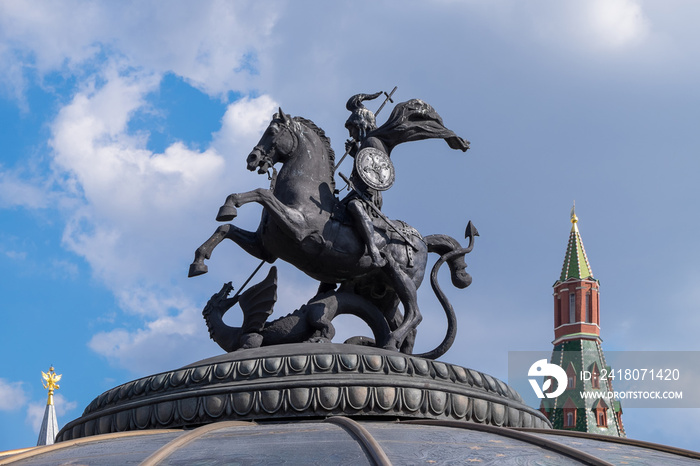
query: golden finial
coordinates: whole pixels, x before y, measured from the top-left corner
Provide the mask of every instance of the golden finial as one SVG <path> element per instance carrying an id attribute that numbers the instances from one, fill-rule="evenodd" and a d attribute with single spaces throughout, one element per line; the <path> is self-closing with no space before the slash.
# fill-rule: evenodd
<path id="1" fill-rule="evenodd" d="M 574 201 L 570 214 L 571 221 L 572 225 L 572 231 L 573 231 L 577 230 L 577 226 L 578 218 L 575 213 L 575 201 Z"/>
<path id="2" fill-rule="evenodd" d="M 54 390 L 58 389 L 61 387 L 56 383 L 61 380 L 62 376 L 56 374 L 53 366 L 51 366 L 48 373 L 44 373 L 42 370 L 42 377 L 45 382 L 42 382 L 43 387 L 48 390 L 48 396 L 47 405 L 54 405 L 53 400 Z"/>

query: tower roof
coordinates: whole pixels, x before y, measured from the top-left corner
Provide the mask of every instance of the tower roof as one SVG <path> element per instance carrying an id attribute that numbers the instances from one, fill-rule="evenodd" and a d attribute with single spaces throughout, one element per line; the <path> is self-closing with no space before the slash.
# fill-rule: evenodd
<path id="1" fill-rule="evenodd" d="M 594 280 L 593 275 L 583 244 L 577 225 L 578 219 L 575 213 L 575 204 L 571 211 L 571 221 L 572 225 L 561 275 L 559 280 L 562 282 L 571 279 L 589 279 Z"/>

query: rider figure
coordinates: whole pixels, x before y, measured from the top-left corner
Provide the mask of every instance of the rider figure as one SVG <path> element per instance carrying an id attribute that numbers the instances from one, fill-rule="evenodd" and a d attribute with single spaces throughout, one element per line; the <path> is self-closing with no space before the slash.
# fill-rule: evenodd
<path id="1" fill-rule="evenodd" d="M 354 164 L 351 179 L 354 185 L 354 190 L 344 199 L 354 222 L 356 230 L 366 245 L 373 264 L 378 267 L 382 267 L 386 264 L 386 260 L 381 254 L 374 240 L 374 226 L 372 218 L 377 216 L 370 207 L 366 205 L 363 196 L 379 209 L 383 206 L 381 192 L 367 186 L 358 174 Z M 354 159 L 361 148 L 374 146 L 372 139 L 367 137 L 369 133 L 377 128 L 374 114 L 363 105 L 361 101 L 376 99 L 381 93 L 372 94 L 357 94 L 348 100 L 346 107 L 351 113 L 345 124 L 352 139 L 346 142 L 346 150 L 349 149 L 349 153 Z"/>

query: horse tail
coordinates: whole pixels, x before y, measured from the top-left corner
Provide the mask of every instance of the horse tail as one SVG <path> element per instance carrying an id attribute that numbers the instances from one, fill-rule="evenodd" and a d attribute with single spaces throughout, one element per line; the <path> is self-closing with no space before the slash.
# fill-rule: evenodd
<path id="1" fill-rule="evenodd" d="M 435 359 L 446 353 L 452 345 L 456 337 L 457 323 L 454 309 L 439 285 L 437 278 L 438 271 L 446 261 L 450 269 L 452 282 L 454 286 L 461 289 L 470 285 L 472 280 L 470 275 L 465 270 L 467 266 L 464 257 L 472 248 L 463 248 L 457 240 L 449 236 L 441 235 L 429 235 L 424 238 L 428 247 L 428 251 L 438 253 L 440 257 L 431 270 L 431 286 L 446 314 L 448 325 L 446 334 L 442 342 L 434 349 L 425 353 L 413 355 L 428 359 Z"/>

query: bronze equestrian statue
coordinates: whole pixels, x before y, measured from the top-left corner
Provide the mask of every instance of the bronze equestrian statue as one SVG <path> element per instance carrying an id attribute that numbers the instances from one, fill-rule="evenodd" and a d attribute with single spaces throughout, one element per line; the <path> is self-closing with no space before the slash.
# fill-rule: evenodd
<path id="1" fill-rule="evenodd" d="M 355 223 L 357 217 L 349 212 L 351 202 L 339 200 L 335 188 L 335 155 L 323 130 L 307 119 L 288 116 L 280 108 L 247 159 L 247 169 L 265 174 L 277 164 L 282 164 L 270 189 L 259 188 L 248 192 L 229 195 L 217 216 L 217 221 L 231 221 L 237 216 L 237 208 L 252 201 L 264 206 L 261 221 L 257 231 L 246 231 L 232 224 L 222 225 L 196 252 L 188 275 L 195 276 L 208 272 L 204 260 L 209 259 L 214 248 L 225 239 L 233 240 L 248 253 L 269 263 L 282 259 L 322 283 L 319 294 L 307 303 L 315 309 L 310 313 L 304 306 L 290 316 L 311 328 L 300 333 L 302 341 L 328 341 L 334 333 L 330 319 L 341 313 L 354 313 L 370 324 L 376 340 L 360 339 L 355 340 L 411 354 L 417 327 L 422 319 L 417 302 L 417 290 L 424 277 L 429 251 L 441 255 L 431 274 L 431 284 L 448 317 L 448 331 L 442 343 L 435 349 L 419 356 L 436 359 L 450 348 L 456 333 L 456 321 L 452 307 L 437 283 L 437 270 L 443 263 L 448 262 L 454 287 L 465 288 L 472 282 L 463 257 L 473 249 L 474 237 L 479 234 L 470 222 L 467 228 L 468 246 L 464 249 L 456 239 L 443 234 L 423 236 L 407 223 L 366 212 L 372 223 L 371 240 L 381 257 L 372 254 Z M 467 151 L 469 143 L 445 128 L 439 115 L 426 103 L 415 99 L 397 105 L 386 123 L 378 128 L 367 127 L 362 135 L 358 134 L 358 152 L 366 148 L 388 155 L 400 143 L 430 138 L 443 138 L 451 148 Z M 239 342 L 240 334 L 224 345 L 226 350 L 290 341 L 286 338 L 265 340 L 266 317 L 272 312 L 270 304 L 263 320 Z M 230 288 L 225 287 L 208 302 L 207 315 L 220 315 L 236 303 L 227 297 Z M 319 316 L 322 325 L 312 318 L 298 318 L 301 314 Z M 353 173 L 353 180 L 364 179 Z"/>

